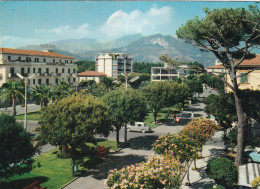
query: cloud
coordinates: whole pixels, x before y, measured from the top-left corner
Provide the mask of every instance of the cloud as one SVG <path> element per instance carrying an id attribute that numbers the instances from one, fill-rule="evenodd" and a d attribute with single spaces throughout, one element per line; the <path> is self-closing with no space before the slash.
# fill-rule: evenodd
<path id="1" fill-rule="evenodd" d="M 77 27 L 75 27 L 75 28 L 69 25 L 65 25 L 57 27 L 58 28 L 48 29 L 37 29 L 36 32 L 40 32 L 44 33 L 48 32 L 49 33 L 54 33 L 63 36 L 63 37 L 76 38 L 88 37 L 92 32 L 88 29 L 88 24 L 86 23 L 81 25 Z"/>
<path id="2" fill-rule="evenodd" d="M 164 28 L 168 28 L 169 24 L 171 24 L 171 17 L 173 13 L 173 9 L 172 8 L 167 6 L 159 8 L 155 5 L 153 5 L 148 11 L 144 12 L 142 12 L 138 10 L 133 10 L 132 12 L 128 13 L 121 10 L 114 12 L 100 28 L 100 32 L 108 36 L 112 37 L 120 35 L 124 35 L 128 34 L 137 33 L 150 34 L 158 32 L 164 29 Z"/>
<path id="3" fill-rule="evenodd" d="M 20 46 L 20 47 L 24 45 L 33 44 L 40 44 L 40 40 L 35 38 L 25 38 L 13 36 L 1 36 L 0 39 L 0 45 L 1 47 L 12 48 L 16 48 Z"/>

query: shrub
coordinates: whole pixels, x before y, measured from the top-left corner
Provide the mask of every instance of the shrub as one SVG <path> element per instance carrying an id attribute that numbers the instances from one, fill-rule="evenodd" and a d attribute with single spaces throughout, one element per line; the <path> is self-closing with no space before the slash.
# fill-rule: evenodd
<path id="1" fill-rule="evenodd" d="M 238 170 L 236 166 L 234 165 L 232 161 L 226 158 L 218 157 L 219 158 L 214 158 L 209 161 L 207 165 L 206 173 L 212 178 L 214 179 L 216 183 L 226 187 L 229 188 L 235 185 L 238 181 Z"/>
<path id="2" fill-rule="evenodd" d="M 127 189 L 140 188 L 152 189 L 155 188 L 178 188 L 180 185 L 180 175 L 182 171 L 182 166 L 180 162 L 174 159 L 166 159 L 162 157 L 151 156 L 147 162 L 143 162 L 135 165 L 128 166 L 120 170 L 111 170 L 105 183 L 109 188 L 114 189 L 129 188 Z"/>
<path id="3" fill-rule="evenodd" d="M 252 187 L 255 188 L 258 186 L 260 186 L 260 177 L 258 177 L 254 179 L 253 180 L 251 183 Z"/>

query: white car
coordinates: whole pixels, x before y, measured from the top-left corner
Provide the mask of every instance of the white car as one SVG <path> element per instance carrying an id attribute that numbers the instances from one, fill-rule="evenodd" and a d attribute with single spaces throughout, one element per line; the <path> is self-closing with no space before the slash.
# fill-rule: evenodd
<path id="1" fill-rule="evenodd" d="M 127 131 L 135 131 L 144 133 L 147 132 L 151 132 L 151 127 L 146 125 L 144 122 L 135 122 L 135 124 L 133 125 L 129 125 L 128 123 L 127 127 Z"/>

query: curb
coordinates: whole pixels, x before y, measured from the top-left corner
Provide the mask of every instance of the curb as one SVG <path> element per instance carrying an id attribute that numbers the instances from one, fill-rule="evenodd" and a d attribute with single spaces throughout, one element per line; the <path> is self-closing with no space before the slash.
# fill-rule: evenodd
<path id="1" fill-rule="evenodd" d="M 75 181 L 79 178 L 81 177 L 75 177 L 75 178 L 64 185 L 59 189 L 62 189 L 64 188 Z"/>

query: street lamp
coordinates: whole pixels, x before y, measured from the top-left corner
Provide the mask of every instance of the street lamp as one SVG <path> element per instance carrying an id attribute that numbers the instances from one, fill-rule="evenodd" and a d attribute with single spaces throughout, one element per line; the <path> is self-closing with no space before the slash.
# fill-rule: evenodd
<path id="1" fill-rule="evenodd" d="M 16 74 L 17 76 L 23 80 L 24 80 L 25 84 L 25 111 L 24 126 L 24 127 L 27 132 L 27 87 L 29 80 L 33 78 L 35 75 L 36 74 L 33 74 L 27 77 L 23 77 L 21 74 L 17 73 Z"/>

